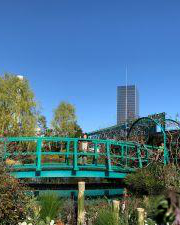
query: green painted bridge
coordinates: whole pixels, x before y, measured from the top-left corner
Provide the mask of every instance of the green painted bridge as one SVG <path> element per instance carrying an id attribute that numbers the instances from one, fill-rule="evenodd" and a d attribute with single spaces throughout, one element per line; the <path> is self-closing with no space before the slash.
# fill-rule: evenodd
<path id="1" fill-rule="evenodd" d="M 125 142 L 110 140 L 88 139 L 69 138 L 57 137 L 10 137 L 6 138 L 0 138 L 1 158 L 2 160 L 10 170 L 11 175 L 17 178 L 46 178 L 59 177 L 66 178 L 70 177 L 79 178 L 124 178 L 129 173 L 136 170 L 138 168 L 144 167 L 150 164 L 157 156 L 159 150 L 158 147 L 154 147 L 146 145 L 142 145 L 132 142 Z M 164 149 L 164 154 L 161 154 L 160 160 L 164 163 L 166 163 L 166 149 Z M 87 151 L 83 151 L 83 143 L 88 143 Z"/>

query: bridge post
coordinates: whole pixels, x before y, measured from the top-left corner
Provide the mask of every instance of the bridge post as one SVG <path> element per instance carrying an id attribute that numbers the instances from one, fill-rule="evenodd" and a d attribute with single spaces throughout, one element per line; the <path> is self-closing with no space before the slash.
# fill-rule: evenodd
<path id="1" fill-rule="evenodd" d="M 138 225 L 144 225 L 145 223 L 145 210 L 142 208 L 137 208 L 138 216 Z"/>
<path id="2" fill-rule="evenodd" d="M 147 147 L 145 148 L 144 148 L 146 152 L 145 156 L 146 154 L 145 158 L 146 157 L 145 159 L 147 160 L 147 166 L 149 163 L 149 152 Z"/>
<path id="3" fill-rule="evenodd" d="M 139 168 L 142 168 L 142 164 L 141 153 L 140 146 L 137 146 L 137 155 L 139 163 Z"/>
<path id="4" fill-rule="evenodd" d="M 123 145 L 123 160 L 125 156 L 125 167 L 127 167 L 128 166 L 128 145 L 127 145 L 127 141 L 125 145 Z M 124 151 L 124 148 L 125 148 L 125 151 Z M 126 153 L 124 154 L 124 153 Z M 124 160 L 123 161 L 124 161 Z"/>
<path id="5" fill-rule="evenodd" d="M 85 182 L 78 182 L 78 213 L 77 224 L 80 225 L 84 225 L 85 220 L 85 216 L 84 201 L 84 196 L 85 186 Z"/>
<path id="6" fill-rule="evenodd" d="M 121 145 L 121 156 L 123 160 L 124 158 L 124 145 Z"/>
<path id="7" fill-rule="evenodd" d="M 110 152 L 110 145 L 109 140 L 106 144 L 106 150 L 107 158 L 107 162 L 108 172 L 111 171 L 112 171 L 111 163 Z"/>
<path id="8" fill-rule="evenodd" d="M 167 146 L 167 141 L 166 132 L 164 135 L 164 165 L 167 165 L 169 162 L 169 158 Z"/>
<path id="9" fill-rule="evenodd" d="M 121 159 L 124 165 L 125 162 L 125 167 L 127 167 L 127 153 L 126 155 L 126 159 L 125 156 L 125 148 L 128 148 L 124 145 L 125 144 L 121 145 Z"/>
<path id="10" fill-rule="evenodd" d="M 78 170 L 78 142 L 76 139 L 74 142 L 74 149 L 73 162 L 73 167 L 74 171 Z"/>
<path id="11" fill-rule="evenodd" d="M 93 163 L 97 166 L 97 159 L 98 155 L 97 148 L 97 142 L 95 142 L 94 153 L 95 154 L 94 158 L 93 162 L 94 161 Z"/>
<path id="12" fill-rule="evenodd" d="M 113 204 L 112 205 L 113 211 L 116 221 L 117 225 L 119 221 L 119 214 L 120 206 L 120 202 L 116 200 L 113 200 Z"/>
<path id="13" fill-rule="evenodd" d="M 70 141 L 68 141 L 67 144 L 66 152 L 65 163 L 67 163 L 68 166 L 69 164 L 69 157 L 70 145 Z"/>
<path id="14" fill-rule="evenodd" d="M 7 154 L 7 139 L 5 137 L 4 142 L 4 148 L 3 151 L 4 149 L 2 160 L 6 160 Z"/>
<path id="15" fill-rule="evenodd" d="M 41 171 L 41 159 L 42 151 L 41 153 L 42 144 L 42 140 L 43 139 L 39 138 L 38 137 L 36 150 L 37 158 L 37 164 L 36 171 Z"/>

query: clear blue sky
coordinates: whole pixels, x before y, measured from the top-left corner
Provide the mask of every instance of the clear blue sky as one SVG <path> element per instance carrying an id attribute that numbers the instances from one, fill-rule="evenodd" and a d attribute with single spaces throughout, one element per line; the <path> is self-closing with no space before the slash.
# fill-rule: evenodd
<path id="1" fill-rule="evenodd" d="M 180 0 L 76 0 L 0 0 L 0 73 L 9 72 L 26 76 L 30 83 L 36 95 L 36 99 L 41 103 L 43 113 L 50 122 L 52 115 L 52 110 L 57 106 L 59 102 L 65 100 L 75 105 L 77 110 L 78 122 L 84 130 L 88 131 L 116 124 L 116 85 L 125 85 L 125 67 L 128 63 L 129 83 L 137 84 L 140 94 L 140 115 L 144 116 L 153 113 L 165 111 L 172 116 L 179 112 L 180 87 Z"/>

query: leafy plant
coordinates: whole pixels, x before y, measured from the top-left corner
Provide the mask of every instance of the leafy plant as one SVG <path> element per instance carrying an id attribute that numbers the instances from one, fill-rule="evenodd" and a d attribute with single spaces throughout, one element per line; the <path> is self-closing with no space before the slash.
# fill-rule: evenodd
<path id="1" fill-rule="evenodd" d="M 64 199 L 62 209 L 60 215 L 60 220 L 64 222 L 64 224 L 76 224 L 77 220 L 76 222 L 77 219 L 76 210 L 76 204 L 78 203 L 74 203 L 76 202 L 72 199 L 66 198 L 68 199 Z"/>
<path id="2" fill-rule="evenodd" d="M 172 191 L 170 191 L 167 196 L 160 199 L 159 200 L 159 201 L 156 208 L 154 208 L 154 215 L 151 217 L 157 222 L 155 223 L 165 225 L 168 224 L 179 225 L 180 223 L 180 194 Z"/>
<path id="3" fill-rule="evenodd" d="M 166 190 L 165 184 L 164 173 L 164 169 L 161 165 L 155 164 L 151 164 L 149 167 L 141 169 L 139 169 L 134 173 L 128 175 L 125 179 L 125 183 L 127 186 L 128 190 L 134 194 L 141 195 L 141 196 L 146 195 L 157 195 L 161 193 Z"/>
<path id="4" fill-rule="evenodd" d="M 121 207 L 120 212 L 120 224 L 123 225 L 136 225 L 137 223 L 137 208 L 142 208 L 144 207 L 143 203 L 143 199 L 141 198 L 139 198 L 132 196 L 129 198 L 123 198 L 120 203 Z"/>
<path id="5" fill-rule="evenodd" d="M 110 209 L 104 209 L 100 211 L 96 219 L 95 220 L 94 225 L 120 225 L 120 221 L 117 221 L 117 220 L 113 211 L 111 210 L 113 209 L 108 208 Z"/>
<path id="6" fill-rule="evenodd" d="M 163 174 L 164 184 L 167 190 L 179 192 L 180 190 L 180 168 L 174 164 L 170 164 L 164 167 L 163 168 Z"/>
<path id="7" fill-rule="evenodd" d="M 0 213 L 0 217 L 1 225 L 17 225 L 18 222 L 23 220 L 27 215 L 28 210 L 27 208 L 27 204 L 29 200 L 29 198 L 25 193 L 25 187 L 19 184 L 18 180 L 12 177 L 10 177 L 3 166 L 0 166 Z"/>
<path id="8" fill-rule="evenodd" d="M 39 214 L 40 212 L 40 218 L 45 221 L 47 217 L 51 219 L 51 220 L 57 218 L 58 215 L 62 206 L 62 202 L 61 201 L 57 195 L 52 193 L 46 193 L 40 197 L 40 199 L 39 203 L 41 208 Z"/>
<path id="9" fill-rule="evenodd" d="M 98 215 L 100 210 L 104 210 L 109 209 L 109 206 L 108 199 L 104 197 L 104 198 L 91 199 L 90 197 L 90 199 L 86 199 L 85 204 L 86 217 L 87 223 L 91 223 L 94 222 L 94 221 Z"/>
<path id="10" fill-rule="evenodd" d="M 158 206 L 159 205 L 159 201 L 164 198 L 164 196 L 160 196 L 144 197 L 131 196 L 127 198 L 123 198 L 120 203 L 121 207 L 120 212 L 120 224 L 123 225 L 136 225 L 137 223 L 137 208 L 144 208 L 147 216 L 145 224 L 150 225 L 155 225 L 156 223 L 154 219 L 154 216 Z"/>

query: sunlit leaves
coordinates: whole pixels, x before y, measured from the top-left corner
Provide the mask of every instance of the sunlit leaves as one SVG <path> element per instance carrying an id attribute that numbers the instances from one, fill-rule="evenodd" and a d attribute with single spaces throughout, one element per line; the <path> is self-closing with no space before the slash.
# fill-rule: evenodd
<path id="1" fill-rule="evenodd" d="M 28 81 L 25 79 L 21 80 L 16 76 L 8 74 L 4 74 L 6 75 L 0 77 L 0 136 L 29 136 L 35 134 L 36 123 L 37 119 L 36 104 L 32 90 L 30 88 Z"/>

